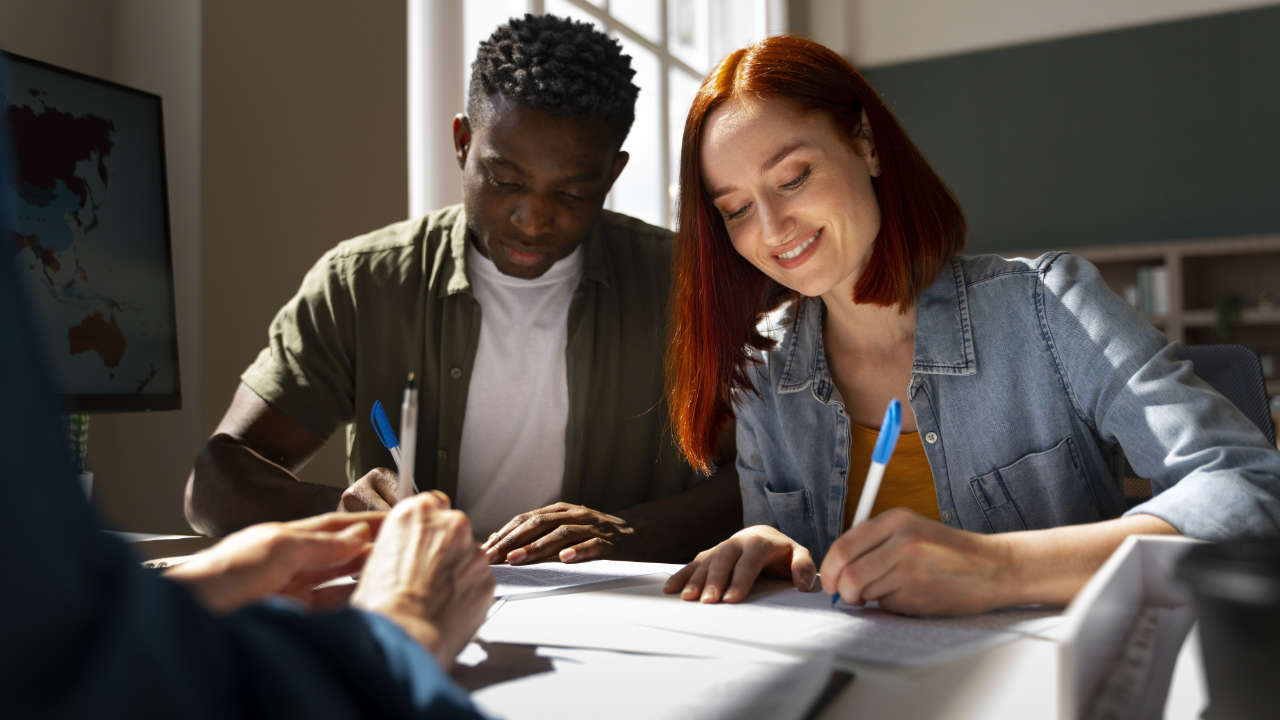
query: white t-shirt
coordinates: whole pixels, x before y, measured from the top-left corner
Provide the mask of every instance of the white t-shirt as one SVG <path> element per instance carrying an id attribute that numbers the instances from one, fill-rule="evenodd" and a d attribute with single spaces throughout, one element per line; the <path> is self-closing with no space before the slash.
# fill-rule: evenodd
<path id="1" fill-rule="evenodd" d="M 467 258 L 472 291 L 481 308 L 481 330 L 470 382 L 461 440 L 456 506 L 468 513 L 476 537 L 483 538 L 505 525 L 514 515 L 552 503 L 560 496 L 564 466 L 568 398 L 565 354 L 569 305 L 582 271 L 582 246 L 550 267 L 541 277 L 529 280 L 504 275 L 493 262 L 468 245 Z"/>

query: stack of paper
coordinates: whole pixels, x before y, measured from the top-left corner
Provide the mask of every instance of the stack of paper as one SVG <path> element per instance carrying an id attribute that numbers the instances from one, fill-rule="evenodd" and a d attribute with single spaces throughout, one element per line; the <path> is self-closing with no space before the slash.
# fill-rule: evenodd
<path id="1" fill-rule="evenodd" d="M 529 599 L 512 598 L 484 624 L 477 637 L 488 642 L 592 648 L 703 657 L 741 656 L 748 648 L 796 654 L 826 653 L 845 660 L 900 666 L 916 666 L 939 662 L 1035 631 L 1056 617 L 1057 611 L 1035 610 L 1010 611 L 959 619 L 910 618 L 870 608 L 831 605 L 829 595 L 799 592 L 789 585 L 767 582 L 744 603 L 707 605 L 685 601 L 661 591 L 666 575 L 643 577 L 623 587 Z"/>
<path id="2" fill-rule="evenodd" d="M 833 679 L 848 680 L 849 661 L 888 667 L 927 667 L 1053 626 L 1057 611 L 1037 609 L 1008 611 L 964 619 L 919 619 L 841 603 L 832 608 L 829 595 L 801 592 L 781 581 L 761 581 L 745 603 L 704 605 L 662 593 L 662 584 L 680 566 L 601 561 L 574 565 L 554 563 L 522 567 L 496 566 L 498 600 L 472 646 L 460 658 L 455 677 L 486 711 L 506 717 L 597 717 L 604 713 L 625 718 L 801 718 L 810 712 Z"/>

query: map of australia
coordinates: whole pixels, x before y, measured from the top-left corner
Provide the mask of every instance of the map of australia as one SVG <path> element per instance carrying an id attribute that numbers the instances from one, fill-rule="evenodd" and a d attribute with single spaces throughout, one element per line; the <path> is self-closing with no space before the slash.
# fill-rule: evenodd
<path id="1" fill-rule="evenodd" d="M 162 133 L 158 97 L 40 64 L 15 61 L 9 65 L 9 93 L 4 111 L 14 153 L 14 179 L 8 200 L 14 211 L 10 238 L 3 238 L 34 307 L 33 315 L 63 394 L 77 398 L 159 395 L 177 392 L 178 376 Z"/>
<path id="2" fill-rule="evenodd" d="M 97 297 L 79 287 L 92 284 L 87 270 L 76 256 L 76 237 L 86 236 L 97 228 L 97 211 L 104 200 L 109 183 L 108 162 L 113 145 L 114 124 L 110 120 L 92 115 L 74 116 L 47 106 L 38 90 L 29 91 L 34 105 L 10 106 L 7 121 L 16 145 L 24 150 L 18 155 L 17 188 L 28 234 L 14 232 L 15 252 L 29 251 L 33 262 L 39 262 L 47 291 L 60 299 L 107 306 L 106 317 L 102 311 L 86 314 L 79 323 L 67 329 L 67 349 L 72 354 L 95 351 L 113 379 L 128 342 L 115 319 L 115 312 L 121 309 L 119 303 L 108 297 Z M 63 270 L 67 258 L 73 263 L 65 274 Z"/>

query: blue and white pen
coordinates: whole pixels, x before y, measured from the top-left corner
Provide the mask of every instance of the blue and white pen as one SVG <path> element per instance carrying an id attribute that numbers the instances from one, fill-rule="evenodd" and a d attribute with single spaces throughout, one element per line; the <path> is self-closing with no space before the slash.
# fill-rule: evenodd
<path id="1" fill-rule="evenodd" d="M 389 451 L 396 466 L 398 477 L 405 477 L 402 458 L 403 457 L 400 443 L 390 423 L 385 409 L 380 401 L 375 400 L 371 413 L 371 419 L 376 435 L 383 446 Z M 416 482 L 411 485 L 413 493 L 417 493 Z"/>
<path id="2" fill-rule="evenodd" d="M 404 438 L 404 451 L 400 468 L 397 501 L 401 501 L 418 492 L 414 475 L 415 469 L 418 411 L 418 391 L 415 384 L 415 375 L 411 370 L 408 375 L 403 398 L 401 420 L 401 431 Z"/>
<path id="3" fill-rule="evenodd" d="M 888 404 L 875 445 L 865 481 L 862 487 L 858 504 L 850 527 L 858 526 L 868 518 L 876 499 L 886 466 L 895 448 L 900 433 L 902 420 L 900 401 L 895 397 Z M 832 607 L 839 601 L 839 592 L 832 594 Z"/>
<path id="4" fill-rule="evenodd" d="M 381 401 L 375 400 L 371 413 L 371 420 L 376 434 L 380 442 L 390 453 L 396 466 L 397 473 L 401 472 L 402 459 L 400 444 L 391 426 L 387 415 Z"/>

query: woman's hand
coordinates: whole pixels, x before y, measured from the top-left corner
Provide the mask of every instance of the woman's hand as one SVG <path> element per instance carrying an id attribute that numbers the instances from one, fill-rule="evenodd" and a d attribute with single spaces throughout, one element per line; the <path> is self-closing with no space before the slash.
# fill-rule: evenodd
<path id="1" fill-rule="evenodd" d="M 364 561 L 373 538 L 383 518 L 383 513 L 335 513 L 284 523 L 262 523 L 231 534 L 215 545 L 166 571 L 166 576 L 184 584 L 213 612 L 229 612 L 272 595 L 288 595 L 310 607 L 326 607 L 345 600 L 354 586 L 315 591 L 316 585 L 357 572 Z"/>
<path id="2" fill-rule="evenodd" d="M 681 598 L 689 601 L 700 600 L 705 603 L 725 602 L 732 603 L 745 599 L 758 576 L 763 572 L 775 577 L 790 578 L 798 589 L 809 592 L 815 588 L 816 569 L 810 553 L 802 546 L 772 526 L 756 525 L 744 529 L 712 548 L 699 553 L 694 560 L 672 576 L 662 588 L 668 594 L 680 592 Z"/>
<path id="3" fill-rule="evenodd" d="M 902 508 L 896 508 L 885 512 L 847 531 L 836 540 L 824 558 L 820 571 L 823 589 L 828 593 L 838 592 L 845 603 L 860 604 L 875 600 L 884 609 L 911 615 L 961 615 L 977 613 L 1011 604 L 1007 589 L 1012 566 L 1003 537 L 996 535 L 982 535 L 952 528 Z"/>

